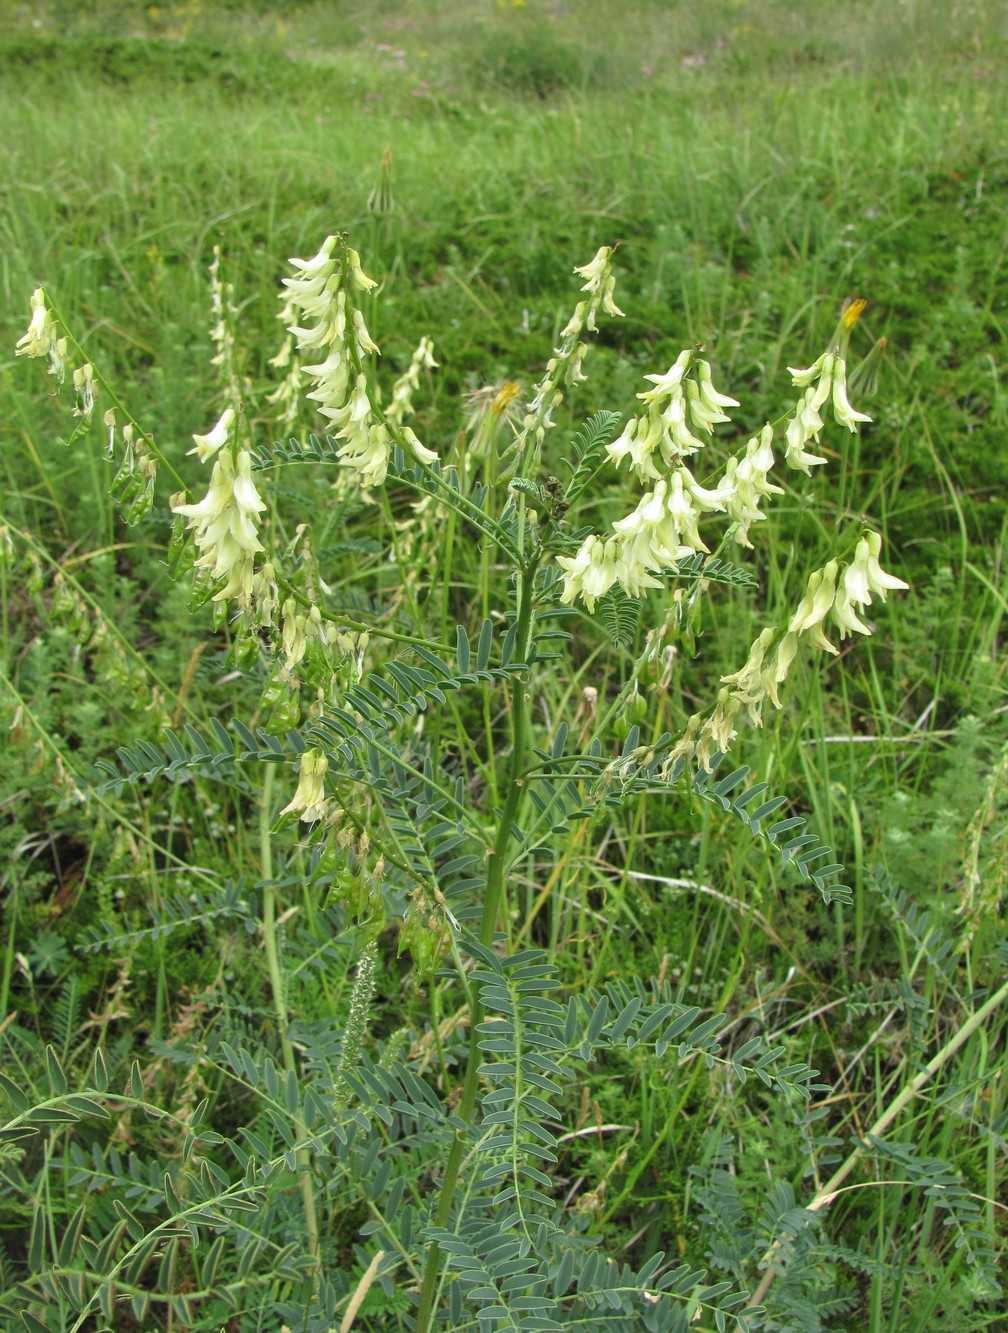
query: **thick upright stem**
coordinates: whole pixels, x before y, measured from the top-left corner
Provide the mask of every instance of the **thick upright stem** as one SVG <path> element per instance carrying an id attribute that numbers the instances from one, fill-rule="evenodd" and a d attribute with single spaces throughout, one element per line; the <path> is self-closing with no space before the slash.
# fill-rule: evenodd
<path id="1" fill-rule="evenodd" d="M 276 934 L 276 891 L 273 875 L 271 833 L 271 813 L 274 765 L 266 766 L 259 817 L 260 856 L 263 887 L 263 935 L 271 992 L 285 1070 L 297 1079 L 298 1073 L 293 1047 L 288 1037 L 288 1018 Z M 301 1115 L 297 1114 L 294 1119 L 295 1151 L 309 1253 L 317 1260 L 319 1252 L 319 1233 L 315 1195 L 311 1174 L 311 1156 L 306 1143 L 309 1136 Z"/>
<path id="2" fill-rule="evenodd" d="M 527 681 L 518 677 L 513 681 L 511 695 L 512 756 L 507 790 L 494 845 L 488 861 L 480 929 L 480 942 L 488 947 L 492 944 L 500 910 L 511 830 L 521 804 L 524 788 L 528 725 Z M 475 1107 L 480 1059 L 478 1028 L 483 1019 L 482 1007 L 474 997 L 470 1013 L 470 1041 L 462 1092 L 456 1112 L 461 1120 L 468 1123 Z M 518 588 L 517 628 L 514 651 L 519 661 L 525 658 L 529 649 L 534 577 L 538 561 L 534 557 L 521 573 Z M 448 1225 L 465 1147 L 465 1133 L 456 1133 L 446 1164 L 435 1222 L 440 1228 Z M 428 1333 L 441 1261 L 441 1251 L 436 1244 L 431 1246 L 424 1271 L 415 1333 Z"/>

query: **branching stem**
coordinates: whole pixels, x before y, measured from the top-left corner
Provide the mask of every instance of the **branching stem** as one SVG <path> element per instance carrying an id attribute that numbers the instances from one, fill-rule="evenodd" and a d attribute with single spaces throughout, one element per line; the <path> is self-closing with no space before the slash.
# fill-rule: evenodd
<path id="1" fill-rule="evenodd" d="M 480 925 L 480 942 L 488 947 L 493 943 L 502 898 L 512 826 L 519 811 L 525 788 L 525 759 L 528 729 L 527 683 L 522 677 L 514 677 L 511 687 L 512 754 L 509 779 L 494 846 L 488 859 L 482 915 Z M 468 1124 L 476 1102 L 480 1058 L 478 1029 L 483 1019 L 482 1008 L 474 992 L 471 1007 L 469 1048 L 462 1091 L 456 1114 Z M 514 651 L 519 660 L 527 660 L 531 627 L 534 577 L 539 558 L 537 553 L 522 568 L 518 582 L 517 626 Z M 465 1148 L 466 1134 L 460 1130 L 455 1136 L 447 1159 L 435 1224 L 442 1228 L 448 1225 Z M 425 1267 L 415 1329 L 417 1333 L 429 1333 L 441 1256 L 440 1248 L 434 1243 L 430 1249 Z"/>

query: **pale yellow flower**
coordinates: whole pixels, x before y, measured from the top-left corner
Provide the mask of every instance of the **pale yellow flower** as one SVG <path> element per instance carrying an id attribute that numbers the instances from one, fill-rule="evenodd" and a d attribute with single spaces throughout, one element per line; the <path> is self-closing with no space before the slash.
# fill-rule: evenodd
<path id="1" fill-rule="evenodd" d="M 851 600 L 863 606 L 871 604 L 873 592 L 885 601 L 890 590 L 907 590 L 909 585 L 902 580 L 881 570 L 878 558 L 881 550 L 881 538 L 878 533 L 870 532 L 860 540 L 856 548 L 853 562 L 845 572 L 844 587 Z"/>
<path id="2" fill-rule="evenodd" d="M 314 823 L 324 818 L 327 812 L 324 784 L 329 762 L 325 753 L 316 748 L 309 748 L 302 753 L 300 761 L 299 780 L 293 799 L 281 812 L 282 815 L 297 813 L 303 822 Z"/>
<path id="3" fill-rule="evenodd" d="M 196 448 L 187 451 L 191 454 L 196 453 L 203 464 L 229 441 L 236 415 L 234 409 L 229 407 L 224 412 L 212 430 L 204 435 L 196 434 L 192 436 Z"/>
<path id="4" fill-rule="evenodd" d="M 236 460 L 228 449 L 220 453 L 214 465 L 207 494 L 196 504 L 173 504 L 173 511 L 189 518 L 189 526 L 195 530 L 194 538 L 199 554 L 195 564 L 207 570 L 214 579 L 226 579 L 225 586 L 214 595 L 215 602 L 237 597 L 243 608 L 248 606 L 252 588 L 254 554 L 264 549 L 257 535 L 256 526 L 259 514 L 266 508 L 257 491 L 251 476 L 251 457 L 247 450 L 240 450 Z"/>

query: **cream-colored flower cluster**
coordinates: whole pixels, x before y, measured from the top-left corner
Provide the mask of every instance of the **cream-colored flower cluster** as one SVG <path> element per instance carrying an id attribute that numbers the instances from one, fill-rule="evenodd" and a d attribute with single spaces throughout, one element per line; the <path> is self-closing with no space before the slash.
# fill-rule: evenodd
<path id="1" fill-rule="evenodd" d="M 587 299 L 578 303 L 570 320 L 561 333 L 562 342 L 548 362 L 543 378 L 534 386 L 526 414 L 522 423 L 521 441 L 533 440 L 536 448 L 541 447 L 546 433 L 554 424 L 551 416 L 564 398 L 564 386 L 572 387 L 586 379 L 581 367 L 588 348 L 582 337 L 583 332 L 596 332 L 598 311 L 614 317 L 624 315 L 614 302 L 615 279 L 611 269 L 612 247 L 602 246 L 589 263 L 575 268 L 574 272 L 585 279 L 581 291 L 587 293 Z"/>
<path id="2" fill-rule="evenodd" d="M 654 574 L 699 550 L 706 550 L 697 530 L 698 506 L 722 507 L 713 494 L 698 486 L 684 467 L 668 477 L 659 479 L 631 514 L 612 525 L 613 535 L 606 537 L 593 535 L 586 538 L 575 556 L 556 558 L 564 574 L 564 589 L 560 601 L 569 605 L 579 596 L 590 611 L 594 611 L 595 603 L 617 583 L 631 596 L 640 596 L 645 589 L 660 587 L 662 583 Z"/>
<path id="3" fill-rule="evenodd" d="M 341 441 L 337 456 L 360 474 L 361 483 L 368 487 L 381 485 L 385 479 L 394 439 L 372 402 L 363 362 L 379 350 L 369 333 L 357 300 L 378 285 L 362 271 L 358 254 L 345 246 L 336 258 L 337 237 L 329 236 L 318 253 L 309 260 L 291 259 L 296 276 L 284 279 L 286 298 L 296 321 L 289 326 L 301 365 L 301 373 L 314 383 L 307 395 L 330 424 L 335 437 Z M 437 455 L 420 444 L 413 432 L 403 430 L 402 437 L 421 462 L 432 463 Z"/>
<path id="4" fill-rule="evenodd" d="M 709 436 L 715 424 L 730 421 L 722 409 L 727 406 L 738 406 L 737 401 L 716 391 L 711 381 L 709 365 L 687 348 L 665 375 L 646 375 L 654 387 L 637 395 L 645 404 L 647 409 L 644 415 L 630 419 L 622 433 L 607 449 L 611 461 L 618 467 L 625 458 L 629 458 L 632 469 L 643 483 L 654 480 L 678 467 L 684 458 L 701 450 L 705 443 L 693 433 L 692 427 Z M 660 471 L 655 462 L 656 453 L 662 466 Z"/>
<path id="5" fill-rule="evenodd" d="M 851 331 L 865 308 L 866 301 L 859 299 L 850 303 L 844 311 L 829 350 L 823 354 L 808 368 L 789 368 L 793 384 L 802 390 L 793 414 L 787 422 L 785 461 L 789 467 L 811 475 L 811 467 L 825 464 L 826 460 L 821 456 L 808 452 L 806 446 L 811 443 L 818 443 L 823 424 L 821 410 L 827 402 L 831 403 L 834 420 L 852 432 L 856 431 L 858 424 L 871 421 L 871 417 L 852 408 L 847 397 L 846 351 Z"/>
<path id="6" fill-rule="evenodd" d="M 67 337 L 59 337 L 57 321 L 46 299 L 44 289 L 39 287 L 32 293 L 31 304 L 32 315 L 28 330 L 16 343 L 15 354 L 38 358 L 47 357 L 49 362 L 48 371 L 62 386 L 67 373 L 69 354 Z M 81 417 L 84 426 L 90 425 L 99 391 L 93 364 L 86 362 L 72 371 L 72 381 L 76 400 L 72 411 L 74 416 Z"/>
<path id="7" fill-rule="evenodd" d="M 16 345 L 16 354 L 49 359 L 48 371 L 62 388 L 69 372 L 74 396 L 72 415 L 80 420 L 71 437 L 71 443 L 91 427 L 104 382 L 92 363 L 85 361 L 76 367 L 72 365 L 71 346 L 80 350 L 69 336 L 59 336 L 61 320 L 49 303 L 43 288 L 37 288 L 31 298 L 32 315 L 29 328 Z M 121 506 L 121 512 L 128 523 L 135 523 L 148 514 L 152 506 L 159 459 L 152 437 L 128 420 L 121 430 L 122 453 L 110 490 Z M 117 437 L 116 407 L 112 406 L 100 415 L 105 431 L 105 459 L 111 462 L 115 457 Z"/>
<path id="8" fill-rule="evenodd" d="M 882 540 L 876 532 L 868 532 L 858 541 L 852 561 L 845 565 L 834 559 L 810 575 L 802 599 L 783 632 L 774 627 L 763 630 L 751 646 L 747 660 L 739 671 L 723 676 L 715 705 L 709 716 L 697 714 L 690 718 L 684 734 L 668 753 L 662 771 L 667 778 L 680 758 L 691 758 L 707 769 L 716 753 L 726 753 L 736 735 L 735 723 L 744 709 L 751 724 L 761 726 L 763 704 L 768 699 L 775 709 L 782 707 L 779 692 L 803 643 L 834 655 L 838 651 L 824 633 L 829 621 L 837 628 L 842 639 L 853 633 L 868 634 L 872 631 L 858 614 L 878 596 L 884 603 L 890 590 L 907 589 L 906 582 L 882 570 L 879 561 Z"/>
<path id="9" fill-rule="evenodd" d="M 700 486 L 684 461 L 700 453 L 717 424 L 729 422 L 725 409 L 739 404 L 713 386 L 710 366 L 693 349 L 685 349 L 665 374 L 645 376 L 652 386 L 637 395 L 646 410 L 629 420 L 618 438 L 606 447 L 609 459 L 618 468 L 626 459 L 637 478 L 650 487 L 632 514 L 614 523 L 610 534 L 589 536 L 574 557 L 557 557 L 565 579 L 561 600 L 569 605 L 581 597 L 589 611 L 616 583 L 631 597 L 660 584 L 655 574 L 694 553 L 709 550 L 699 532 L 704 514 L 721 513 L 728 519 L 730 536 L 741 546 L 750 547 L 749 528 L 766 517 L 760 506 L 764 499 L 785 492 L 772 481 L 774 427 L 768 423 L 729 459 L 715 487 Z M 808 369 L 790 368 L 794 385 L 802 391 L 785 427 L 785 462 L 792 468 L 810 474 L 811 467 L 827 461 L 806 448 L 818 439 L 824 423 L 821 412 L 829 402 L 836 422 L 852 431 L 871 418 L 853 409 L 847 397 L 845 355 L 850 333 L 866 304 L 858 299 L 846 308 L 829 349 Z"/>
<path id="10" fill-rule="evenodd" d="M 717 422 L 729 420 L 722 408 L 737 404 L 713 388 L 709 365 L 687 349 L 665 375 L 648 376 L 654 387 L 638 395 L 646 403 L 647 413 L 630 421 L 619 438 L 606 448 L 616 467 L 627 457 L 640 480 L 654 483 L 631 514 L 613 523 L 611 535 L 587 537 L 574 557 L 557 557 L 565 579 L 561 600 L 568 605 L 581 596 L 589 610 L 616 583 L 630 596 L 639 596 L 645 589 L 662 586 L 655 574 L 696 552 L 709 550 L 698 531 L 701 514 L 726 511 L 741 525 L 759 519 L 758 498 L 778 489 L 766 482 L 766 473 L 774 459 L 768 441 L 751 441 L 743 458 L 731 460 L 733 467 L 715 490 L 699 484 L 681 460 L 703 448 L 704 442 L 692 433 L 695 429 L 708 436 Z"/>
<path id="11" fill-rule="evenodd" d="M 410 364 L 402 376 L 394 383 L 390 402 L 385 411 L 386 421 L 395 426 L 402 426 L 406 415 L 413 415 L 412 396 L 419 388 L 419 377 L 422 369 L 432 369 L 438 367 L 433 355 L 433 343 L 427 336 L 423 336 L 411 359 Z M 433 456 L 426 461 L 433 461 Z"/>
<path id="12" fill-rule="evenodd" d="M 213 259 L 209 268 L 211 304 L 213 320 L 210 330 L 210 339 L 216 349 L 210 363 L 218 369 L 226 400 L 236 405 L 249 396 L 252 386 L 248 377 L 240 373 L 234 331 L 240 314 L 234 300 L 233 284 L 222 279 L 220 247 L 215 245 L 213 249 Z"/>
<path id="13" fill-rule="evenodd" d="M 65 377 L 67 354 L 67 338 L 59 338 L 56 321 L 46 301 L 44 289 L 38 288 L 32 293 L 31 304 L 32 315 L 28 330 L 16 344 L 15 354 L 36 358 L 47 357 L 49 361 L 49 372 L 61 385 Z"/>
<path id="14" fill-rule="evenodd" d="M 250 610 L 253 587 L 254 555 L 264 549 L 257 535 L 258 516 L 265 508 L 251 477 L 251 456 L 248 450 L 234 447 L 232 437 L 237 414 L 229 407 L 207 435 L 194 435 L 195 449 L 203 462 L 216 455 L 207 493 L 201 501 L 191 504 L 179 503 L 185 497 L 172 497 L 172 511 L 187 518 L 199 553 L 195 562 L 196 568 L 205 571 L 214 580 L 226 580 L 214 596 L 214 601 L 221 602 L 234 598 L 243 610 Z"/>

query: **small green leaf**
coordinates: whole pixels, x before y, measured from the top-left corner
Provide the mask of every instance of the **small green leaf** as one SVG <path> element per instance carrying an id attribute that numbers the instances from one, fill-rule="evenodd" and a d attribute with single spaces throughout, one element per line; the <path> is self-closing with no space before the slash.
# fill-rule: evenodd
<path id="1" fill-rule="evenodd" d="M 456 628 L 456 661 L 459 673 L 463 675 L 468 673 L 470 667 L 471 653 L 469 640 L 465 627 L 459 623 Z"/>
<path id="2" fill-rule="evenodd" d="M 481 671 L 486 669 L 490 658 L 493 635 L 493 623 L 488 617 L 482 624 L 477 646 L 476 657 L 476 670 Z"/>
<path id="3" fill-rule="evenodd" d="M 28 1263 L 29 1269 L 33 1274 L 42 1271 L 45 1247 L 46 1222 L 44 1209 L 39 1205 L 34 1211 L 29 1239 L 28 1252 Z"/>
<path id="4" fill-rule="evenodd" d="M 126 1096 L 138 1100 L 142 1100 L 143 1096 L 143 1080 L 141 1068 L 138 1061 L 134 1060 L 131 1066 L 130 1076 L 128 1078 L 125 1090 Z"/>
<path id="5" fill-rule="evenodd" d="M 4 1074 L 0 1073 L 0 1089 L 11 1103 L 17 1113 L 23 1112 L 29 1107 L 29 1099 L 13 1081 Z"/>
<path id="6" fill-rule="evenodd" d="M 86 1214 L 85 1204 L 81 1204 L 74 1213 L 65 1231 L 60 1243 L 58 1254 L 58 1263 L 64 1267 L 70 1267 L 80 1241 Z"/>
<path id="7" fill-rule="evenodd" d="M 52 1333 L 50 1327 L 39 1320 L 32 1314 L 26 1311 L 21 1311 L 20 1317 L 28 1333 Z"/>
<path id="8" fill-rule="evenodd" d="M 47 1074 L 53 1093 L 58 1096 L 66 1095 L 68 1089 L 68 1082 L 60 1063 L 56 1052 L 52 1045 L 47 1045 L 46 1053 Z"/>
<path id="9" fill-rule="evenodd" d="M 92 1084 L 96 1091 L 103 1093 L 107 1091 L 109 1084 L 107 1069 L 101 1049 L 96 1047 L 93 1059 L 92 1070 Z"/>

